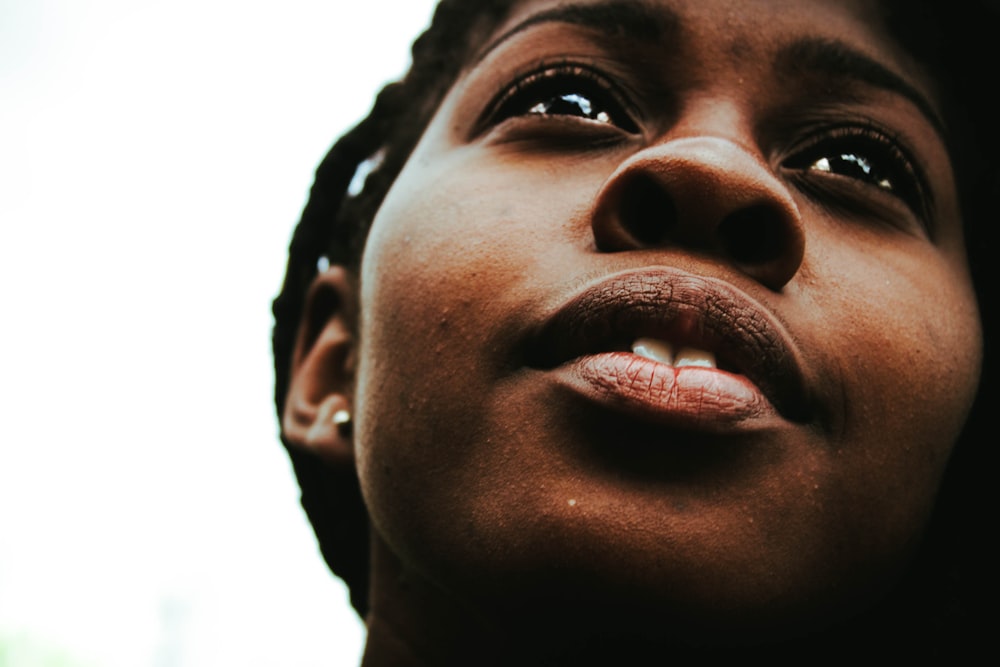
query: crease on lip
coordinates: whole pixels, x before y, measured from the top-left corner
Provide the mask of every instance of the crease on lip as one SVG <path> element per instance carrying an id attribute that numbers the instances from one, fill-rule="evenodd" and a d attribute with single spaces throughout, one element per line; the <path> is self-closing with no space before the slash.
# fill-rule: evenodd
<path id="1" fill-rule="evenodd" d="M 794 421 L 806 421 L 808 410 L 806 384 L 794 342 L 779 321 L 762 305 L 727 282 L 667 267 L 648 267 L 614 274 L 588 286 L 562 304 L 543 324 L 533 338 L 529 363 L 539 368 L 552 369 L 582 356 L 610 351 L 641 336 L 660 338 L 679 345 L 689 345 L 713 351 L 722 362 L 754 383 L 782 415 Z"/>

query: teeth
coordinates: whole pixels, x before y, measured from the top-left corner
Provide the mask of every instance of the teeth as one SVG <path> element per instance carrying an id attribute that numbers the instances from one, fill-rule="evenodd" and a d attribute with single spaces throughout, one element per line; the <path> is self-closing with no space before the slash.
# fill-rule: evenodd
<path id="1" fill-rule="evenodd" d="M 676 356 L 674 365 L 678 368 L 688 366 L 712 368 L 716 368 L 716 360 L 714 354 L 710 352 L 691 347 L 684 347 L 679 350 Z"/>
<path id="2" fill-rule="evenodd" d="M 631 349 L 633 353 L 639 356 L 669 365 L 673 365 L 674 361 L 673 346 L 664 341 L 650 338 L 639 338 L 632 344 Z"/>
<path id="3" fill-rule="evenodd" d="M 638 356 L 679 368 L 689 366 L 693 367 L 716 368 L 716 360 L 714 354 L 708 351 L 692 347 L 681 347 L 675 355 L 673 346 L 668 342 L 651 338 L 639 338 L 631 345 L 631 351 Z"/>

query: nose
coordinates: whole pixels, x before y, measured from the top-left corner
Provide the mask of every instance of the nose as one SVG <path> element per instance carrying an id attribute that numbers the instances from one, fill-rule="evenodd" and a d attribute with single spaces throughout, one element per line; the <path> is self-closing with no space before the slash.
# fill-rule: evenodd
<path id="1" fill-rule="evenodd" d="M 801 265 L 804 252 L 804 231 L 798 209 L 787 189 L 764 163 L 743 147 L 727 139 L 714 137 L 687 137 L 663 142 L 637 153 L 619 167 L 605 183 L 598 195 L 592 219 L 593 234 L 599 251 L 614 252 L 649 248 L 679 246 L 720 257 L 772 290 L 778 291 L 791 280 Z"/>

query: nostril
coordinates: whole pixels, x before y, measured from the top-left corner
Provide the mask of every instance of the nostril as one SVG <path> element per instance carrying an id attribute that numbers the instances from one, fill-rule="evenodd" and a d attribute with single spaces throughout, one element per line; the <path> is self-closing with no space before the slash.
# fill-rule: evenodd
<path id="1" fill-rule="evenodd" d="M 635 241 L 645 245 L 657 245 L 666 240 L 671 234 L 676 224 L 678 215 L 674 202 L 661 184 L 649 175 L 640 174 L 634 176 L 624 188 L 621 199 L 619 213 L 622 226 Z"/>
<path id="2" fill-rule="evenodd" d="M 756 205 L 739 210 L 726 217 L 719 226 L 717 232 L 726 253 L 735 261 L 743 264 L 756 265 L 772 262 L 779 259 L 789 252 L 792 240 L 789 233 L 788 224 L 781 212 L 767 205 Z"/>

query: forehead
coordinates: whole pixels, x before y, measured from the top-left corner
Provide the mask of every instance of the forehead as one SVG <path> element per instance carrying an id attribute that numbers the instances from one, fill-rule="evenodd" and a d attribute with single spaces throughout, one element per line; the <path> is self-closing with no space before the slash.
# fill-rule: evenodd
<path id="1" fill-rule="evenodd" d="M 497 46 L 533 29 L 560 25 L 574 31 L 589 30 L 664 65 L 674 61 L 679 79 L 688 74 L 684 64 L 686 58 L 696 58 L 703 78 L 718 74 L 720 80 L 753 68 L 770 67 L 780 74 L 780 70 L 813 70 L 820 75 L 838 75 L 844 73 L 909 97 L 940 129 L 942 125 L 936 84 L 924 71 L 920 64 L 891 37 L 885 20 L 887 13 L 884 3 L 871 0 L 526 0 L 513 3 L 512 10 L 473 60 L 473 66 Z"/>
<path id="2" fill-rule="evenodd" d="M 854 33 L 863 38 L 871 38 L 868 28 L 879 25 L 883 12 L 882 3 L 874 0 L 514 0 L 501 31 L 536 16 L 541 20 L 554 16 L 583 21 L 590 16 L 596 16 L 630 33 L 650 34 L 654 31 L 667 32 L 677 29 L 682 33 L 704 32 L 708 35 L 738 35 L 741 31 L 751 35 L 764 27 L 769 32 L 812 27 L 824 31 L 842 31 L 843 36 Z"/>

